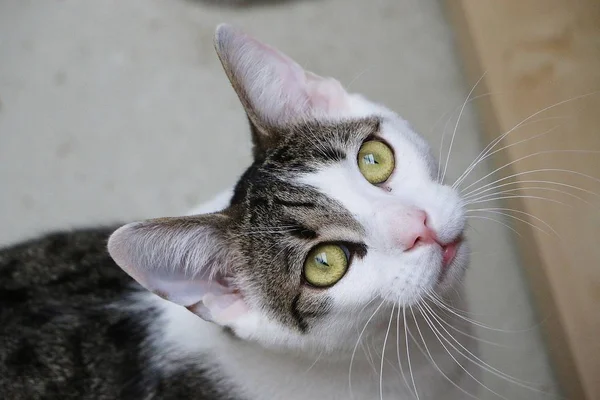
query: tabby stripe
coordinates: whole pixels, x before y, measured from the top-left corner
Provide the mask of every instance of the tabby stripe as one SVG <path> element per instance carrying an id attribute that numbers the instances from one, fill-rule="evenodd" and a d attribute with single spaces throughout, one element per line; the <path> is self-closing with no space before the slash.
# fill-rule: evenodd
<path id="1" fill-rule="evenodd" d="M 292 201 L 285 200 L 274 196 L 273 201 L 274 203 L 288 207 L 299 207 L 312 208 L 316 208 L 317 206 L 318 205 L 312 202 Z"/>
<path id="2" fill-rule="evenodd" d="M 293 300 L 291 304 L 291 314 L 294 319 L 295 319 L 299 329 L 302 333 L 306 333 L 308 329 L 308 325 L 299 309 L 298 308 L 298 304 L 300 297 L 300 293 L 297 293 Z"/>

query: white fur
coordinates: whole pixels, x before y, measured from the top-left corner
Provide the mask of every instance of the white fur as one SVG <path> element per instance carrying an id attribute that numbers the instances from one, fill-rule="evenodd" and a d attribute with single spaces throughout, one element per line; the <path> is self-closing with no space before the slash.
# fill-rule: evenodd
<path id="1" fill-rule="evenodd" d="M 441 285 L 437 282 L 441 272 L 442 249 L 438 246 L 421 246 L 408 252 L 399 245 L 398 237 L 406 230 L 412 230 L 415 222 L 405 216 L 415 209 L 426 211 L 428 218 L 427 223 L 437 234 L 439 241 L 451 242 L 461 235 L 466 225 L 462 201 L 454 190 L 431 179 L 435 175 L 434 164 L 428 152 L 423 151 L 422 144 L 404 121 L 396 117 L 389 117 L 389 111 L 384 110 L 377 115 L 385 115 L 380 134 L 393 149 L 395 154 L 395 170 L 383 187 L 370 184 L 361 174 L 354 157 L 349 157 L 343 162 L 326 167 L 313 174 L 303 176 L 300 181 L 313 187 L 342 204 L 363 227 L 366 233 L 359 241 L 366 243 L 370 251 L 364 259 L 356 260 L 345 277 L 330 290 L 330 295 L 351 306 L 364 300 L 361 296 L 368 298 L 379 296 L 394 302 L 410 305 L 415 304 L 431 291 L 439 291 L 454 285 L 466 267 L 467 247 L 464 243 L 459 249 L 456 260 L 447 272 Z"/>
<path id="2" fill-rule="evenodd" d="M 169 368 L 179 366 L 182 357 L 212 368 L 231 390 L 250 400 L 359 399 L 412 399 L 415 387 L 420 399 L 463 399 L 469 397 L 464 391 L 477 395 L 473 388 L 476 376 L 473 365 L 456 356 L 456 348 L 464 354 L 475 352 L 475 344 L 469 336 L 453 334 L 457 341 L 450 338 L 447 325 L 437 324 L 435 334 L 428 326 L 428 321 L 418 311 L 424 297 L 432 291 L 452 301 L 455 306 L 465 308 L 459 297 L 450 299 L 450 287 L 461 293 L 460 279 L 467 264 L 467 245 L 461 246 L 454 262 L 440 283 L 442 249 L 434 244 L 419 246 L 409 251 L 397 243 L 406 225 L 417 223 L 406 211 L 418 209 L 427 212 L 429 226 L 435 230 L 440 242 L 449 242 L 461 235 L 465 222 L 462 201 L 454 190 L 435 182 L 436 164 L 426 143 L 406 122 L 386 108 L 345 92 L 337 82 L 306 73 L 294 62 L 277 51 L 225 26 L 217 31 L 217 49 L 224 63 L 232 70 L 250 99 L 249 105 L 260 119 L 277 124 L 289 122 L 291 117 L 332 119 L 376 116 L 382 118 L 381 135 L 395 150 L 396 168 L 385 185 L 373 186 L 358 171 L 355 158 L 350 156 L 343 162 L 326 166 L 315 172 L 296 178 L 304 184 L 308 184 L 342 204 L 363 228 L 363 233 L 338 228 L 334 233 L 323 226 L 319 233 L 325 238 L 364 242 L 368 247 L 367 256 L 353 262 L 345 276 L 331 288 L 312 293 L 330 299 L 331 309 L 325 317 L 312 321 L 308 332 L 300 333 L 273 320 L 248 298 L 248 310 L 227 321 L 206 322 L 184 308 L 149 293 L 139 294 L 138 306 L 159 308 L 161 316 L 153 325 L 153 341 L 158 367 Z M 219 211 L 227 206 L 233 191 L 229 190 L 196 209 L 193 214 Z M 469 325 L 458 317 L 444 315 L 445 323 L 466 333 Z M 230 326 L 240 339 L 234 339 L 223 333 L 218 324 Z M 396 311 L 401 304 L 404 314 Z M 405 335 L 405 315 L 408 340 Z"/>
<path id="3" fill-rule="evenodd" d="M 457 281 L 466 263 L 464 254 L 460 254 L 443 287 L 436 287 L 440 259 L 439 250 L 424 247 L 407 256 L 387 242 L 388 230 L 402 220 L 402 207 L 416 206 L 428 212 L 434 227 L 442 238 L 452 238 L 463 230 L 464 220 L 461 202 L 455 193 L 432 180 L 434 164 L 428 158 L 418 138 L 403 121 L 383 110 L 380 114 L 388 114 L 382 135 L 394 148 L 397 160 L 396 171 L 389 182 L 392 193 L 367 183 L 352 162 L 328 167 L 302 179 L 342 203 L 364 225 L 369 252 L 366 258 L 354 263 L 345 277 L 327 292 L 334 301 L 335 311 L 305 335 L 291 331 L 264 316 L 253 313 L 236 322 L 234 331 L 246 340 L 232 340 L 213 324 L 202 320 L 183 308 L 151 294 L 143 294 L 146 304 L 152 304 L 162 310 L 161 321 L 157 321 L 154 342 L 158 353 L 172 357 L 175 366 L 180 356 L 191 357 L 197 356 L 200 363 L 213 366 L 227 383 L 249 399 L 379 399 L 381 355 L 389 321 L 392 316 L 391 332 L 386 343 L 382 385 L 383 397 L 390 399 L 412 399 L 414 391 L 407 361 L 402 313 L 397 331 L 397 308 L 392 315 L 390 304 L 400 302 L 413 305 L 428 290 L 438 290 L 444 294 L 446 286 L 461 290 Z M 473 364 L 466 363 L 453 352 L 455 358 L 464 364 L 460 365 L 447 352 L 457 346 L 463 353 L 476 351 L 474 342 L 465 336 L 454 335 L 461 343 L 440 341 L 417 311 L 414 311 L 421 334 L 436 365 L 423 355 L 412 337 L 421 340 L 412 315 L 407 308 L 408 327 L 413 337 L 409 336 L 409 348 L 412 371 L 420 399 L 463 399 L 468 397 L 465 392 L 475 394 L 477 372 Z M 194 210 L 192 214 L 218 211 L 227 207 L 233 190 L 228 190 Z M 382 300 L 388 299 L 371 320 L 362 335 L 354 357 L 351 376 L 352 390 L 350 394 L 350 363 L 362 329 Z M 458 318 L 444 316 L 445 320 L 455 328 L 468 333 L 469 325 Z M 397 356 L 398 349 L 408 386 L 399 371 Z M 452 299 L 455 306 L 465 308 L 459 297 Z M 439 334 L 449 335 L 438 325 Z"/>
<path id="4" fill-rule="evenodd" d="M 153 339 L 155 350 L 161 360 L 160 368 L 173 368 L 180 364 L 181 358 L 193 359 L 197 357 L 199 365 L 216 368 L 215 376 L 226 381 L 221 384 L 244 398 L 265 400 L 350 399 L 379 399 L 379 384 L 380 356 L 390 313 L 370 322 L 378 333 L 364 334 L 352 365 L 352 398 L 350 394 L 349 377 L 351 352 L 333 357 L 327 354 L 322 354 L 272 351 L 251 342 L 230 339 L 215 325 L 197 317 L 183 308 L 149 293 L 142 293 L 143 303 L 148 306 L 158 307 L 163 315 L 155 323 L 155 332 Z M 428 329 L 424 321 L 419 318 L 419 326 L 437 367 L 424 357 L 409 335 L 409 345 L 412 370 L 420 399 L 432 399 L 457 400 L 469 397 L 462 390 L 475 394 L 473 381 L 446 352 L 437 339 Z M 383 382 L 384 398 L 401 400 L 417 398 L 411 394 L 413 389 L 405 352 L 405 339 L 401 321 L 400 336 L 396 335 L 395 319 L 386 346 Z M 408 387 L 399 372 L 396 349 L 396 341 L 398 336 L 404 374 L 408 382 Z M 407 315 L 413 337 L 420 338 L 411 314 Z M 462 391 L 452 384 L 439 372 L 439 367 Z M 467 324 L 451 321 L 459 329 L 464 330 Z M 352 347 L 356 344 L 359 334 L 358 330 L 352 339 Z M 477 377 L 472 367 L 465 365 L 470 373 Z M 468 341 L 460 340 L 465 347 L 472 347 Z M 369 351 L 372 355 L 372 361 L 368 357 Z M 165 364 L 164 358 L 172 360 Z"/>

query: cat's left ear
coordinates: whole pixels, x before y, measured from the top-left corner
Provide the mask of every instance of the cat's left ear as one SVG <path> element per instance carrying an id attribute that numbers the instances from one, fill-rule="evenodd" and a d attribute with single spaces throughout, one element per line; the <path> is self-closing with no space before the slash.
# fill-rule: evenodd
<path id="1" fill-rule="evenodd" d="M 233 287 L 229 276 L 236 254 L 226 235 L 231 218 L 222 213 L 172 218 L 162 218 L 128 224 L 120 228 L 111 235 L 108 242 L 108 250 L 111 256 L 120 267 L 144 287 L 165 299 L 185 307 L 204 319 L 222 325 L 227 325 L 246 313 L 248 309 L 240 292 Z"/>
<path id="2" fill-rule="evenodd" d="M 215 34 L 215 47 L 224 68 L 231 82 L 246 110 L 251 121 L 266 135 L 269 127 L 280 127 L 293 122 L 314 118 L 335 116 L 344 113 L 348 107 L 349 95 L 339 82 L 332 78 L 324 78 L 305 70 L 289 57 L 277 50 L 228 25 L 224 24 L 218 27 Z"/>

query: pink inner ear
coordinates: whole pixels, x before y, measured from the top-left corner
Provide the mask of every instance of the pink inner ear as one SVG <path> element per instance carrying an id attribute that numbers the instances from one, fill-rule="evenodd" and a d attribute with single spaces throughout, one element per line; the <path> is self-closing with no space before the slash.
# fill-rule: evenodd
<path id="1" fill-rule="evenodd" d="M 169 301 L 185 307 L 195 314 L 206 320 L 223 325 L 230 323 L 247 312 L 248 308 L 240 292 L 231 285 L 228 277 L 211 277 L 207 274 L 200 275 L 195 277 L 188 277 L 183 274 L 179 274 L 172 271 L 167 275 L 162 271 L 155 271 L 151 273 L 141 274 L 137 270 L 131 271 L 126 267 L 125 270 L 146 288 L 161 297 Z"/>
<path id="2" fill-rule="evenodd" d="M 339 81 L 332 78 L 324 78 L 310 72 L 306 72 L 306 88 L 312 109 L 318 114 L 336 114 L 348 109 L 348 94 Z"/>
<path id="3" fill-rule="evenodd" d="M 232 77 L 234 85 L 242 89 L 254 114 L 260 119 L 268 124 L 281 125 L 310 117 L 325 117 L 329 114 L 339 114 L 348 104 L 348 95 L 340 83 L 331 78 L 324 78 L 306 71 L 288 56 L 269 46 L 251 37 L 228 26 L 220 26 L 217 31 L 217 49 L 225 65 L 234 72 Z"/>
<path id="4" fill-rule="evenodd" d="M 121 227 L 110 236 L 107 249 L 117 264 L 144 287 L 167 300 L 185 307 L 197 309 L 197 314 L 204 318 L 216 321 L 230 321 L 233 316 L 240 316 L 244 299 L 231 283 L 225 273 L 231 262 L 231 249 L 228 242 L 223 239 L 216 224 L 229 221 L 224 214 L 210 214 L 212 215 L 170 218 L 133 223 Z"/>
<path id="5" fill-rule="evenodd" d="M 186 308 L 195 314 L 208 321 L 214 322 L 220 325 L 227 325 L 244 315 L 249 311 L 248 307 L 239 293 L 230 293 L 232 294 L 218 295 L 207 294 L 202 301 Z"/>
<path id="6" fill-rule="evenodd" d="M 195 314 L 208 321 L 224 324 L 230 323 L 248 311 L 248 308 L 239 292 L 229 287 L 222 285 L 216 281 L 195 280 L 177 281 L 161 280 L 157 281 L 149 281 L 148 286 L 154 293 L 170 301 L 183 306 Z"/>
<path id="7" fill-rule="evenodd" d="M 148 277 L 146 284 L 147 288 L 156 294 L 170 301 L 186 307 L 200 302 L 205 296 L 209 294 L 217 296 L 228 294 L 234 292 L 229 288 L 221 285 L 215 281 L 188 279 L 190 280 L 171 280 L 160 277 Z"/>

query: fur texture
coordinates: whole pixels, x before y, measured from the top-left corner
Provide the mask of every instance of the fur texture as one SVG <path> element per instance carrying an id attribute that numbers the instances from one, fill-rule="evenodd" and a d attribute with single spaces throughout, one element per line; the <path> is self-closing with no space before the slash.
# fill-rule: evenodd
<path id="1" fill-rule="evenodd" d="M 182 365 L 167 371 L 155 367 L 161 356 L 151 348 L 150 336 L 153 324 L 160 316 L 160 308 L 141 304 L 137 310 L 126 300 L 141 290 L 112 260 L 106 251 L 106 241 L 114 228 L 96 228 L 71 232 L 55 233 L 0 251 L 0 396 L 6 399 L 135 399 L 158 398 L 170 399 L 189 398 L 191 392 L 198 399 L 225 399 L 229 396 L 219 396 L 215 383 L 203 378 L 203 370 L 198 364 Z"/>
<path id="2" fill-rule="evenodd" d="M 233 188 L 189 215 L 130 223 L 117 229 L 108 239 L 108 251 L 118 266 L 148 291 L 132 285 L 102 250 L 107 231 L 81 232 L 62 236 L 74 243 L 54 258 L 36 250 L 49 238 L 4 251 L 0 272 L 8 274 L 6 290 L 26 291 L 28 296 L 18 297 L 2 315 L 9 328 L 0 337 L 9 343 L 1 361 L 7 376 L 17 376 L 19 369 L 37 367 L 37 358 L 26 355 L 50 350 L 55 336 L 76 349 L 69 353 L 60 380 L 53 373 L 55 360 L 44 361 L 35 386 L 26 379 L 3 382 L 15 395 L 33 399 L 66 390 L 88 397 L 171 398 L 309 399 L 388 398 L 411 399 L 417 391 L 419 399 L 463 399 L 478 375 L 465 363 L 464 355 L 476 351 L 468 335 L 450 343 L 438 340 L 447 328 L 444 324 L 430 330 L 427 314 L 414 311 L 435 309 L 432 297 L 459 302 L 460 280 L 467 266 L 467 244 L 461 241 L 465 223 L 463 204 L 456 192 L 436 180 L 437 164 L 424 140 L 393 112 L 358 95 L 347 93 L 339 82 L 305 71 L 289 57 L 237 30 L 224 25 L 216 29 L 215 46 L 226 73 L 246 110 L 253 135 L 255 160 Z M 309 251 L 322 243 L 342 244 L 348 251 L 350 267 L 341 280 L 328 288 L 314 288 L 305 281 L 303 267 Z M 395 157 L 395 170 L 385 182 L 373 186 L 362 176 L 357 163 L 358 150 L 367 139 L 387 143 Z M 38 308 L 36 301 L 46 305 L 59 320 L 72 311 L 74 320 L 42 338 L 34 328 L 23 346 L 18 343 L 22 316 Z M 78 277 L 87 282 L 97 274 L 115 275 L 105 296 L 103 281 L 93 288 L 94 280 L 74 295 L 70 289 Z M 453 330 L 469 331 L 463 320 L 450 316 L 445 320 Z M 114 325 L 124 324 L 125 340 L 109 332 Z M 452 244 L 457 252 L 446 266 L 444 260 L 445 249 Z M 424 229 L 434 234 L 435 242 L 418 242 Z M 53 295 L 53 279 L 57 276 L 64 293 Z M 97 257 L 90 265 L 72 255 L 79 254 Z M 21 353 L 34 364 L 15 364 Z M 64 271 L 76 270 L 76 277 L 63 277 Z M 72 383 L 90 376 L 90 385 Z M 40 280 L 34 272 L 41 269 L 48 278 Z M 133 394 L 122 391 L 132 386 L 139 390 Z M 32 261 L 26 256 L 32 252 L 38 255 Z M 84 333 L 71 333 L 80 326 Z M 82 364 L 87 375 L 81 378 Z"/>

